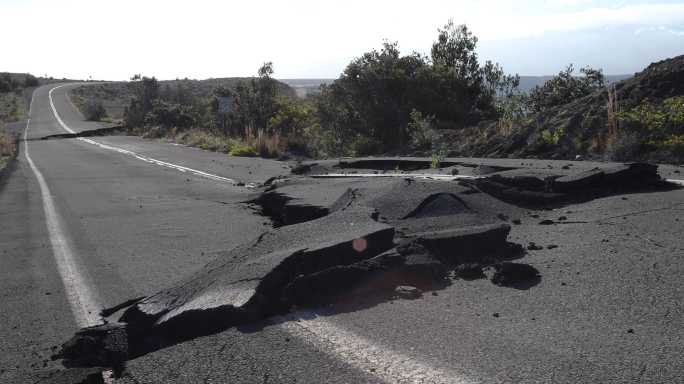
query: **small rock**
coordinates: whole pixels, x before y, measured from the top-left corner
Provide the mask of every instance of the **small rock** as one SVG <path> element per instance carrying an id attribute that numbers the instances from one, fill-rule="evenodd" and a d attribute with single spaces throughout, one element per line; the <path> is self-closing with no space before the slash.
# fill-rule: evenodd
<path id="1" fill-rule="evenodd" d="M 535 218 L 539 218 L 539 215 L 535 214 L 531 214 L 530 217 Z"/>
<path id="2" fill-rule="evenodd" d="M 548 246 L 547 244 L 547 249 L 553 249 L 558 248 L 558 245 L 553 244 L 549 244 Z"/>
<path id="3" fill-rule="evenodd" d="M 454 176 L 459 174 L 459 170 L 455 168 L 451 170 L 451 175 L 453 175 Z"/>
<path id="4" fill-rule="evenodd" d="M 497 216 L 500 220 L 505 221 L 506 221 L 510 218 L 504 214 L 500 213 L 498 214 L 497 215 Z"/>
<path id="5" fill-rule="evenodd" d="M 521 224 L 521 220 L 519 219 L 516 219 L 512 220 L 512 223 L 516 225 L 520 225 Z"/>
<path id="6" fill-rule="evenodd" d="M 492 316 L 496 318 L 499 318 L 500 316 L 500 315 L 497 311 L 495 314 L 494 312 Z"/>
<path id="7" fill-rule="evenodd" d="M 563 221 L 567 220 L 567 217 L 565 216 L 560 216 L 558 219 L 558 221 Z"/>
<path id="8" fill-rule="evenodd" d="M 438 293 L 435 291 L 434 290 L 431 294 L 433 295 L 431 296 L 438 296 Z"/>
<path id="9" fill-rule="evenodd" d="M 245 186 L 245 183 L 243 182 L 240 182 L 236 183 L 236 186 Z"/>
<path id="10" fill-rule="evenodd" d="M 537 243 L 531 242 L 530 242 L 527 247 L 528 250 L 540 250 L 544 248 L 535 244 Z"/>
<path id="11" fill-rule="evenodd" d="M 627 330 L 627 333 L 633 334 L 634 332 L 634 330 L 630 328 L 630 329 Z"/>
<path id="12" fill-rule="evenodd" d="M 541 221 L 537 224 L 542 225 L 552 225 L 556 223 L 552 220 L 546 219 Z"/>
<path id="13" fill-rule="evenodd" d="M 421 297 L 422 293 L 423 292 L 419 289 L 415 287 L 411 286 L 397 286 L 395 289 L 395 294 L 400 297 L 402 298 L 409 299 L 415 299 Z"/>

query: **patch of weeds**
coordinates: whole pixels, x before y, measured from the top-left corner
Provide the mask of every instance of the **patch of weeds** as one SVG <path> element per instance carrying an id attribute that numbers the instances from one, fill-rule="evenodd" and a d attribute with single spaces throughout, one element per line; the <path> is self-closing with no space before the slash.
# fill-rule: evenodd
<path id="1" fill-rule="evenodd" d="M 229 155 L 234 156 L 253 157 L 257 155 L 257 149 L 253 146 L 240 143 L 242 144 L 237 144 L 231 149 Z"/>

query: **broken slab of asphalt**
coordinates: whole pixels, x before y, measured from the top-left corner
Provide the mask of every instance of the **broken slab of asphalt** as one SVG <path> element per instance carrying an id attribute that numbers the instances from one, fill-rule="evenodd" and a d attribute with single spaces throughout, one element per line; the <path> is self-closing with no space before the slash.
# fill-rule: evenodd
<path id="1" fill-rule="evenodd" d="M 485 194 L 469 193 L 470 187 L 431 181 L 394 180 L 373 188 L 347 189 L 331 204 L 325 208 L 327 215 L 312 220 L 283 226 L 265 232 L 249 243 L 237 247 L 188 278 L 142 300 L 132 300 L 121 316 L 112 323 L 83 330 L 66 343 L 55 358 L 63 358 L 65 366 L 88 366 L 119 367 L 126 360 L 175 343 L 287 312 L 293 308 L 330 303 L 363 290 L 365 294 L 394 292 L 397 286 L 411 285 L 425 289 L 439 289 L 448 285 L 449 271 L 466 262 L 479 269 L 520 256 L 521 248 L 506 241 L 511 228 L 498 218 Z M 125 334 L 126 349 L 108 341 L 115 334 L 118 341 Z M 93 352 L 99 348 L 106 351 Z"/>
<path id="2" fill-rule="evenodd" d="M 628 164 L 572 174 L 512 171 L 503 171 L 467 183 L 401 179 L 373 182 L 335 181 L 336 198 L 327 197 L 321 205 L 315 204 L 294 221 L 280 211 L 295 199 L 282 185 L 272 187 L 251 202 L 261 206 L 265 215 L 282 218 L 279 226 L 262 234 L 248 244 L 239 246 L 213 261 L 192 276 L 152 295 L 120 305 L 125 312 L 112 323 L 83 330 L 66 343 L 56 357 L 64 359 L 65 366 L 122 367 L 126 360 L 192 338 L 221 331 L 233 326 L 251 323 L 304 306 L 314 306 L 352 300 L 358 295 L 391 298 L 399 286 L 412 286 L 423 290 L 435 290 L 448 285 L 451 275 L 467 280 L 488 277 L 495 285 L 527 290 L 540 282 L 541 276 L 533 266 L 510 261 L 522 257 L 525 251 L 522 246 L 508 241 L 510 229 L 506 217 L 519 217 L 530 196 L 536 196 L 544 205 L 618 193 L 669 188 L 659 177 L 653 165 Z M 321 181 L 313 181 L 309 192 L 314 193 Z M 306 194 L 296 197 L 304 205 Z M 118 343 L 110 342 L 114 334 Z"/>
<path id="3" fill-rule="evenodd" d="M 657 165 L 644 163 L 630 163 L 597 167 L 586 171 L 562 173 L 552 169 L 546 170 L 529 170 L 521 169 L 496 173 L 487 177 L 460 181 L 470 185 L 503 201 L 523 207 L 536 208 L 552 208 L 574 203 L 584 202 L 597 198 L 619 194 L 677 189 L 677 185 L 663 180 L 658 174 Z"/>

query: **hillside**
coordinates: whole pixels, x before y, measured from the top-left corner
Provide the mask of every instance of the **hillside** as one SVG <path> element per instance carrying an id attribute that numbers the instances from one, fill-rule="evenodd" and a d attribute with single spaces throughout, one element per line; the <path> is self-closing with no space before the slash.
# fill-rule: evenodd
<path id="1" fill-rule="evenodd" d="M 455 155 L 491 157 L 524 157 L 570 159 L 578 155 L 585 157 L 621 160 L 647 160 L 680 163 L 684 161 L 684 126 L 680 120 L 681 106 L 677 104 L 676 110 L 664 108 L 668 102 L 681 102 L 679 98 L 684 96 L 684 55 L 651 64 L 644 70 L 625 80 L 615 83 L 615 94 L 617 102 L 614 109 L 623 117 L 614 119 L 617 129 L 609 130 L 608 87 L 561 106 L 555 107 L 533 116 L 522 123 L 483 121 L 478 126 L 456 131 L 446 132 L 450 153 Z M 669 131 L 661 134 L 656 133 L 660 119 L 670 121 Z"/>

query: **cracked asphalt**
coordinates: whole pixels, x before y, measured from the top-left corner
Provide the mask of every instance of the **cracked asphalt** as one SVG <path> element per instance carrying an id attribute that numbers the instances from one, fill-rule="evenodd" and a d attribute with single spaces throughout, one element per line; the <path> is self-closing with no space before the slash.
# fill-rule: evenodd
<path id="1" fill-rule="evenodd" d="M 395 298 L 375 302 L 367 297 L 319 307 L 296 309 L 285 317 L 273 317 L 158 349 L 129 361 L 121 383 L 338 383 L 385 382 L 666 383 L 683 381 L 684 331 L 682 317 L 684 257 L 684 190 L 613 195 L 545 211 L 520 208 L 505 212 L 511 230 L 508 240 L 522 245 L 537 244 L 519 260 L 538 269 L 542 279 L 527 290 L 498 286 L 485 279 L 453 279 L 451 284 L 414 300 Z M 255 190 L 160 166 L 72 138 L 28 142 L 31 157 L 49 185 L 62 226 L 103 308 L 168 288 L 171 283 L 188 277 L 210 262 L 271 229 L 271 221 L 243 203 L 255 197 Z M 78 329 L 53 256 L 38 184 L 22 152 L 10 176 L 0 181 L 0 353 L 0 383 L 73 382 L 49 356 Z M 93 137 L 95 141 L 156 159 L 247 183 L 259 183 L 275 176 L 291 176 L 287 164 L 270 160 L 237 158 L 161 142 L 121 136 Z M 352 183 L 375 185 L 386 181 L 305 180 L 285 183 L 282 189 L 300 204 L 329 205 Z M 28 138 L 64 133 L 51 112 L 47 86 L 35 91 Z M 535 160 L 453 159 L 458 162 L 538 169 L 557 168 L 572 162 L 576 168 L 591 169 L 594 163 Z M 97 128 L 96 124 L 84 122 L 65 97 L 66 86 L 53 91 L 54 104 L 63 121 L 76 131 Z M 676 179 L 682 167 L 664 166 L 659 169 L 662 176 Z M 538 225 L 542 220 L 553 220 L 553 225 Z"/>

